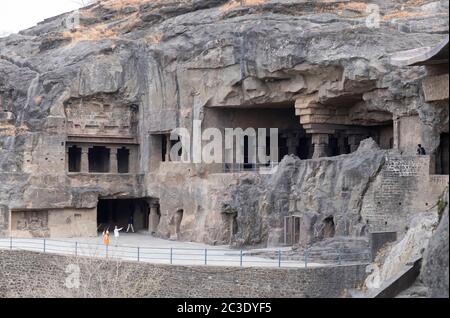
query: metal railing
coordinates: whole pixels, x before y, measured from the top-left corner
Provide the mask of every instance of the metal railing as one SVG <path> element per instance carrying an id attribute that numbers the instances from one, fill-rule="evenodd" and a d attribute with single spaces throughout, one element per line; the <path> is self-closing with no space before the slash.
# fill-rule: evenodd
<path id="1" fill-rule="evenodd" d="M 266 255 L 259 255 L 252 251 L 211 248 L 199 249 L 201 248 L 160 247 L 117 245 L 113 244 L 107 245 L 74 241 L 64 241 L 45 238 L 41 239 L 11 238 L 0 239 L 0 249 L 19 250 L 68 255 L 120 259 L 130 261 L 177 265 L 198 265 L 250 267 L 258 266 L 267 267 L 294 267 L 301 268 L 337 265 L 348 263 L 349 255 L 357 255 L 352 263 L 365 263 L 369 253 L 340 253 L 330 262 L 316 263 L 311 258 L 307 249 L 293 260 L 292 251 L 275 250 L 265 251 Z"/>

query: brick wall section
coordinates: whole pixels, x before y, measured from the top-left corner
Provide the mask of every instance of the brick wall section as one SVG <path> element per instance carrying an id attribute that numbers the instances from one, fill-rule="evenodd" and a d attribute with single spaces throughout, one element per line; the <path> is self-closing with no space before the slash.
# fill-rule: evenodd
<path id="1" fill-rule="evenodd" d="M 433 208 L 448 185 L 448 176 L 434 176 L 429 174 L 430 170 L 430 156 L 405 156 L 387 155 L 385 164 L 376 178 L 370 185 L 363 199 L 361 214 L 364 222 L 367 222 L 370 231 L 392 231 L 405 232 L 407 226 L 411 217 L 418 214 Z"/>
<path id="2" fill-rule="evenodd" d="M 0 297 L 143 297 L 275 297 L 339 297 L 343 295 L 344 290 L 356 287 L 365 280 L 365 265 L 349 265 L 343 266 L 300 269 L 288 268 L 252 268 L 196 266 L 181 266 L 159 265 L 146 263 L 109 261 L 90 258 L 77 258 L 24 251 L 0 251 Z M 67 264 L 78 264 L 80 268 L 81 286 L 89 286 L 76 289 L 69 289 L 64 286 L 70 274 L 66 274 Z M 87 283 L 90 274 L 91 284 Z"/>

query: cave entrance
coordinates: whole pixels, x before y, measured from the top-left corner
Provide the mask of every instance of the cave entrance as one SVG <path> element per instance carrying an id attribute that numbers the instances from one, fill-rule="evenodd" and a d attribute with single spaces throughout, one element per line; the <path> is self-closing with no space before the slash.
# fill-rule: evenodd
<path id="1" fill-rule="evenodd" d="M 335 233 L 335 226 L 334 219 L 331 215 L 330 217 L 328 217 L 323 220 L 323 224 L 322 237 L 325 238 L 329 238 L 334 237 Z"/>
<path id="2" fill-rule="evenodd" d="M 377 143 L 381 149 L 393 149 L 394 145 L 394 140 L 393 131 L 394 133 L 393 125 L 393 121 L 391 121 L 387 123 L 386 124 L 377 126 L 373 126 L 370 131 L 370 135 Z"/>
<path id="3" fill-rule="evenodd" d="M 214 128 L 221 130 L 223 136 L 231 133 L 230 143 L 222 142 L 222 150 L 225 161 L 223 165 L 224 172 L 258 171 L 266 171 L 268 167 L 276 166 L 286 155 L 295 155 L 303 159 L 311 158 L 311 139 L 301 125 L 295 113 L 294 101 L 289 102 L 219 107 L 206 107 L 204 112 L 203 129 Z M 264 154 L 264 148 L 268 161 L 257 154 Z M 242 152 L 237 150 L 242 146 Z M 278 136 L 274 132 L 276 127 Z M 276 149 L 278 154 L 274 155 Z M 263 135 L 265 132 L 265 141 Z"/>
<path id="4" fill-rule="evenodd" d="M 89 168 L 89 172 L 104 173 L 105 173 L 109 172 L 110 160 L 110 149 L 104 146 L 94 146 L 91 148 L 89 148 L 88 152 Z"/>
<path id="5" fill-rule="evenodd" d="M 80 172 L 81 170 L 81 158 L 82 150 L 81 148 L 74 145 L 68 148 L 68 156 L 69 160 L 68 167 L 69 172 Z"/>
<path id="6" fill-rule="evenodd" d="M 123 227 L 124 232 L 127 228 L 128 222 L 131 216 L 133 219 L 133 224 L 135 232 L 142 230 L 147 230 L 149 223 L 149 216 L 150 208 L 147 199 L 142 198 L 140 199 L 99 199 L 97 207 L 97 227 L 98 231 L 102 231 L 108 229 L 112 231 L 116 225 L 119 228 Z"/>
<path id="7" fill-rule="evenodd" d="M 292 245 L 300 243 L 300 233 L 301 217 L 296 215 L 291 215 L 293 216 L 286 216 L 284 219 L 284 244 L 287 245 Z"/>
<path id="8" fill-rule="evenodd" d="M 130 150 L 124 147 L 117 149 L 117 159 L 118 169 L 118 173 L 129 173 L 129 169 L 130 159 L 129 161 L 130 154 Z"/>
<path id="9" fill-rule="evenodd" d="M 442 133 L 440 136 L 440 144 L 436 152 L 435 158 L 436 162 L 435 164 L 436 166 L 436 174 L 444 175 L 448 175 L 449 173 L 449 133 Z"/>

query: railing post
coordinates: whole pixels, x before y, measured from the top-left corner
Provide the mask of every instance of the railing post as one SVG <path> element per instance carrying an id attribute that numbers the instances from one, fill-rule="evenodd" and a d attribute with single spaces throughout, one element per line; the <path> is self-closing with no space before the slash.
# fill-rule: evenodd
<path id="1" fill-rule="evenodd" d="M 204 253 L 205 251 L 204 257 L 205 255 L 204 264 L 207 265 L 207 249 L 205 249 L 205 250 Z"/>
<path id="2" fill-rule="evenodd" d="M 79 255 L 78 254 L 77 250 L 78 248 L 78 242 L 75 242 L 75 256 Z"/>
<path id="3" fill-rule="evenodd" d="M 13 239 L 11 235 L 10 237 L 10 250 L 12 250 L 13 246 Z"/>
<path id="4" fill-rule="evenodd" d="M 304 254 L 304 258 L 305 268 L 307 268 L 308 262 L 308 251 L 309 250 L 305 249 Z"/>
<path id="5" fill-rule="evenodd" d="M 278 253 L 278 267 L 281 267 L 281 250 L 279 250 Z"/>
<path id="6" fill-rule="evenodd" d="M 170 264 L 173 264 L 173 248 L 170 248 Z"/>
<path id="7" fill-rule="evenodd" d="M 137 247 L 137 260 L 139 263 L 140 259 L 140 247 Z"/>
<path id="8" fill-rule="evenodd" d="M 45 254 L 46 250 L 46 240 L 44 237 L 43 244 L 43 251 Z"/>
<path id="9" fill-rule="evenodd" d="M 242 268 L 243 264 L 243 252 L 244 251 L 240 250 L 240 265 Z"/>

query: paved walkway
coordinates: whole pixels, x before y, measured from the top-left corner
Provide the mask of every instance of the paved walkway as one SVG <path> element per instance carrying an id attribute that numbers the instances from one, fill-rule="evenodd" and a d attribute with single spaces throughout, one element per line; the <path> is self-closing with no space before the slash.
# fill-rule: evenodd
<path id="1" fill-rule="evenodd" d="M 291 248 L 239 250 L 229 248 L 228 245 L 218 246 L 213 246 L 200 243 L 165 240 L 142 234 L 122 233 L 117 240 L 112 236 L 108 247 L 102 244 L 102 236 L 87 238 L 54 238 L 50 239 L 28 238 L 0 239 L 0 249 L 28 250 L 41 252 L 84 256 L 117 258 L 125 260 L 146 262 L 162 264 L 185 265 L 243 266 L 248 267 L 305 267 L 305 263 L 300 261 L 291 261 L 284 259 L 283 253 Z M 246 255 L 258 251 L 274 251 L 281 250 L 281 257 L 272 258 Z M 320 266 L 327 266 L 322 264 L 308 263 L 307 267 Z"/>

